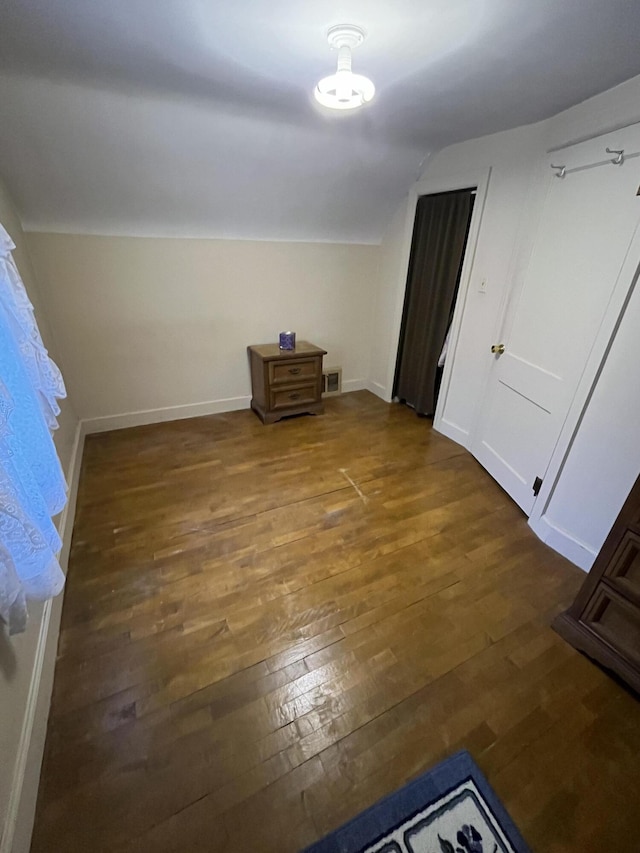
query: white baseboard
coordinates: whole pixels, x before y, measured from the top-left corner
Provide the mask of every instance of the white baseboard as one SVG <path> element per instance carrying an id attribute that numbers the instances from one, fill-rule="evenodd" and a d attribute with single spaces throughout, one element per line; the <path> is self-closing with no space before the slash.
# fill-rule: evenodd
<path id="1" fill-rule="evenodd" d="M 366 388 L 372 393 L 380 398 L 386 402 L 391 402 L 391 398 L 387 391 L 386 387 L 379 383 L 371 380 L 366 383 Z"/>
<path id="2" fill-rule="evenodd" d="M 68 500 L 58 522 L 58 528 L 62 542 L 62 546 L 59 557 L 59 564 L 66 575 L 67 570 L 77 501 L 78 489 L 84 446 L 84 439 L 85 433 L 82 422 L 79 422 L 76 427 L 67 477 L 68 489 Z"/>
<path id="3" fill-rule="evenodd" d="M 470 437 L 469 431 L 463 429 L 454 423 L 443 418 L 434 420 L 434 429 L 469 450 Z"/>
<path id="4" fill-rule="evenodd" d="M 29 853 L 44 749 L 53 683 L 63 598 L 63 593 L 44 605 L 26 706 L 14 770 L 4 829 L 0 843 L 0 853 Z M 69 470 L 67 474 L 69 489 L 68 502 L 58 521 L 58 526 L 63 545 L 59 557 L 61 568 L 66 572 L 69 556 L 76 505 L 84 439 L 80 422 L 76 428 Z"/>
<path id="5" fill-rule="evenodd" d="M 590 570 L 598 553 L 585 543 L 573 536 L 567 531 L 555 525 L 544 516 L 534 519 L 529 519 L 529 525 L 536 535 L 554 550 L 586 572 Z"/>
<path id="6" fill-rule="evenodd" d="M 85 419 L 81 421 L 82 434 L 84 435 L 175 420 L 183 419 L 247 409 L 250 407 L 251 396 L 241 396 L 198 403 L 160 408 Z M 342 393 L 371 389 L 367 379 L 352 379 L 343 381 Z M 379 395 L 378 391 L 372 391 Z"/>
<path id="7" fill-rule="evenodd" d="M 113 415 L 84 419 L 81 422 L 84 435 L 89 434 L 163 422 L 246 409 L 250 407 L 250 396 L 236 397 L 155 409 L 143 410 Z"/>

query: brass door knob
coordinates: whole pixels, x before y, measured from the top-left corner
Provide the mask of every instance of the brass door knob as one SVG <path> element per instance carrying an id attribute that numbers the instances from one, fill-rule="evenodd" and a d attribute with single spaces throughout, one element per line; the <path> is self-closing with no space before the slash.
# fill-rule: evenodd
<path id="1" fill-rule="evenodd" d="M 491 346 L 491 352 L 495 354 L 503 354 L 505 350 L 505 345 L 503 344 L 496 344 Z"/>

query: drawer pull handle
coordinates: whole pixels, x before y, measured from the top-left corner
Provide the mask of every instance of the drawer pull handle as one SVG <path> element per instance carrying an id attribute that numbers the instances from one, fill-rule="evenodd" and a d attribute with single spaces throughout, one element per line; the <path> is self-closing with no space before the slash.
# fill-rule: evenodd
<path id="1" fill-rule="evenodd" d="M 289 368 L 289 373 L 295 375 L 299 374 L 301 372 L 301 368 L 299 367 L 295 367 L 297 368 Z"/>
<path id="2" fill-rule="evenodd" d="M 290 392 L 289 397 L 291 400 L 295 400 L 299 398 L 301 396 L 300 393 L 291 393 Z"/>

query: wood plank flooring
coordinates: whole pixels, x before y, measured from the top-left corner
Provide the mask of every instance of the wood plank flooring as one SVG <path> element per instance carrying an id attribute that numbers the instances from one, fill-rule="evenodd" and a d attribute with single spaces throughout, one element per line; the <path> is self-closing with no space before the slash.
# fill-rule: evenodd
<path id="1" fill-rule="evenodd" d="M 32 850 L 36 853 L 218 853 L 294 853 L 459 748 L 469 748 L 535 851 L 633 850 L 640 793 L 640 706 L 625 690 L 563 642 L 548 626 L 556 613 L 570 605 L 584 575 L 537 540 L 519 510 L 470 456 L 404 407 L 386 405 L 366 391 L 329 399 L 325 416 L 295 418 L 265 428 L 249 410 L 92 436 L 86 442 L 50 719 Z"/>

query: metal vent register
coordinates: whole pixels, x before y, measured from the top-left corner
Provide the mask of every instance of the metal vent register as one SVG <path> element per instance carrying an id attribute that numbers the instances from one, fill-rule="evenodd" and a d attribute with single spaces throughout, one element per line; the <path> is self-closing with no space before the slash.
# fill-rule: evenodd
<path id="1" fill-rule="evenodd" d="M 342 368 L 338 367 L 333 368 L 327 368 L 323 370 L 322 379 L 322 395 L 327 396 L 341 393 L 342 389 Z"/>

